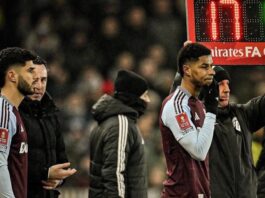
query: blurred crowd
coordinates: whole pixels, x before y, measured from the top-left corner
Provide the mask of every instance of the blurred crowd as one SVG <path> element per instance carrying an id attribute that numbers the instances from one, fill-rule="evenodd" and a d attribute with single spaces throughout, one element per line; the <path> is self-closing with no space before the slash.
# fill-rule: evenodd
<path id="1" fill-rule="evenodd" d="M 92 105 L 103 93 L 113 93 L 113 81 L 119 68 L 133 70 L 147 79 L 150 86 L 151 103 L 146 114 L 140 119 L 139 126 L 145 141 L 147 156 L 150 194 L 159 194 L 161 185 L 165 175 L 165 164 L 163 156 L 160 133 L 158 127 L 158 118 L 159 110 L 162 100 L 168 93 L 177 69 L 176 62 L 176 54 L 187 38 L 186 31 L 185 0 L 64 0 L 9 0 L 0 2 L 0 23 L 1 49 L 8 46 L 20 46 L 34 51 L 48 62 L 49 70 L 48 90 L 61 110 L 62 126 L 69 159 L 78 172 L 75 176 L 70 177 L 64 185 L 83 187 L 88 187 L 89 157 L 88 145 L 89 141 L 89 133 L 95 124 L 90 112 Z M 232 77 L 231 87 L 233 101 L 243 103 L 251 98 L 265 93 L 265 70 L 263 66 L 241 67 L 232 66 L 227 68 Z M 257 142 L 261 141 L 262 137 L 257 137 Z"/>

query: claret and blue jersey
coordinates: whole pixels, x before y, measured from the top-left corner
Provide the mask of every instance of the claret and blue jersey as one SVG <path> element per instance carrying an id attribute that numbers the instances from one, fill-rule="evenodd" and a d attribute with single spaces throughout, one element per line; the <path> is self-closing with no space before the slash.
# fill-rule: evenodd
<path id="1" fill-rule="evenodd" d="M 28 160 L 27 155 L 28 151 L 27 140 L 27 134 L 18 111 L 4 96 L 0 96 L 0 174 L 1 178 L 5 178 L 0 180 L 0 197 L 6 197 L 27 198 L 27 178 Z"/>

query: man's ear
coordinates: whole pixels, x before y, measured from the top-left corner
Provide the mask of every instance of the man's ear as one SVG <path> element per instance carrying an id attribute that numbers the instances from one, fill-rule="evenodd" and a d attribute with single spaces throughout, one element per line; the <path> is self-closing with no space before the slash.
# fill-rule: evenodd
<path id="1" fill-rule="evenodd" d="M 183 65 L 183 72 L 186 76 L 190 76 L 191 74 L 190 66 L 188 65 Z"/>
<path id="2" fill-rule="evenodd" d="M 16 83 L 17 81 L 17 74 L 14 69 L 11 69 L 7 71 L 7 80 L 9 80 L 11 82 Z"/>

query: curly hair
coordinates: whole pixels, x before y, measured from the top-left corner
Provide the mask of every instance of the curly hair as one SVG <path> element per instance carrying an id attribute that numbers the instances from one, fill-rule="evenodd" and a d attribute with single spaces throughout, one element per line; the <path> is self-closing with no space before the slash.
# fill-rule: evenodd
<path id="1" fill-rule="evenodd" d="M 189 61 L 196 61 L 200 58 L 199 57 L 206 55 L 211 55 L 211 50 L 203 45 L 198 43 L 190 43 L 181 48 L 181 49 L 178 54 L 177 60 L 178 70 L 179 74 L 183 77 L 184 72 L 183 71 L 183 65 L 184 65 Z"/>
<path id="2" fill-rule="evenodd" d="M 10 47 L 8 48 L 2 49 L 0 52 L 0 85 L 1 89 L 4 85 L 5 83 L 5 76 L 7 71 L 11 66 L 16 65 L 21 66 L 25 66 L 27 60 L 28 61 L 36 59 L 37 56 L 35 54 L 28 50 L 17 47 Z"/>

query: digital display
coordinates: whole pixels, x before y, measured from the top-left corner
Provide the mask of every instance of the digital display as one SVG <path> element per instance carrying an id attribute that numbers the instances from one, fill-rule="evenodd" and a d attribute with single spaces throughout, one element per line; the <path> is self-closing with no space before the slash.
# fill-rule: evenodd
<path id="1" fill-rule="evenodd" d="M 240 64 L 245 65 L 265 65 L 265 0 L 186 0 L 187 23 L 188 39 L 193 41 L 200 42 L 208 47 L 212 49 L 212 54 L 218 64 L 227 65 L 236 65 Z"/>
<path id="2" fill-rule="evenodd" d="M 261 42 L 265 41 L 264 34 L 265 23 L 264 18 L 264 4 L 262 1 L 252 0 L 245 1 L 233 0 L 199 0 L 194 2 L 195 19 L 196 29 L 196 41 L 209 42 L 215 41 L 220 42 Z"/>

